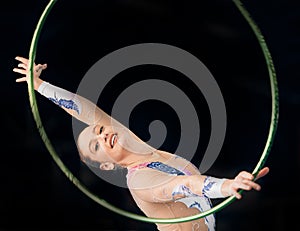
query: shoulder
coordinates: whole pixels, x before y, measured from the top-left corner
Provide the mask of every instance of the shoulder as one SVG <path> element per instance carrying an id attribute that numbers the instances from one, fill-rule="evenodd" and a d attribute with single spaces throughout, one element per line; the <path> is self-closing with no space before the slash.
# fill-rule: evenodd
<path id="1" fill-rule="evenodd" d="M 167 183 L 171 181 L 178 176 L 168 174 L 164 172 L 148 168 L 141 168 L 143 169 L 138 169 L 130 172 L 130 169 L 127 178 L 127 183 L 129 188 L 134 189 L 141 189 L 152 188 L 156 186 L 160 186 Z"/>

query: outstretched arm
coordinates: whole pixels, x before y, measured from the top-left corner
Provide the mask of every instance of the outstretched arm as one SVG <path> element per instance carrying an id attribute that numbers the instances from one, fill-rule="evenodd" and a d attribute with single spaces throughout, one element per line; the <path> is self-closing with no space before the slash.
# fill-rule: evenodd
<path id="1" fill-rule="evenodd" d="M 254 177 L 250 172 L 242 171 L 233 179 L 222 179 L 203 175 L 181 176 L 172 176 L 152 171 L 141 171 L 133 176 L 128 182 L 131 192 L 140 199 L 149 202 L 167 202 L 189 196 L 193 194 L 200 195 L 204 195 L 210 198 L 222 198 L 230 196 L 234 196 L 240 200 L 242 196 L 239 192 L 240 189 L 248 191 L 253 189 L 259 191 L 261 187 L 259 184 L 253 181 Z M 265 167 L 257 174 L 256 180 L 264 176 L 269 172 L 269 168 Z"/>
<path id="2" fill-rule="evenodd" d="M 89 100 L 79 95 L 73 93 L 64 89 L 60 88 L 49 83 L 44 81 L 40 78 L 41 72 L 47 68 L 47 64 L 34 64 L 34 75 L 33 77 L 34 89 L 47 98 L 58 105 L 67 112 L 74 117 L 79 120 L 89 125 L 94 124 L 103 119 L 109 120 L 110 116 L 108 115 L 102 110 Z M 19 61 L 18 67 L 12 70 L 25 76 L 16 79 L 16 82 L 29 82 L 29 75 L 28 64 L 29 60 L 25 58 L 17 56 L 15 60 Z"/>
<path id="3" fill-rule="evenodd" d="M 47 68 L 47 64 L 34 64 L 33 78 L 34 88 L 37 91 L 42 95 L 46 97 L 53 102 L 58 105 L 68 113 L 80 121 L 88 125 L 98 124 L 101 119 L 101 124 L 110 125 L 121 128 L 126 129 L 128 135 L 130 135 L 132 139 L 141 143 L 145 142 L 137 136 L 129 129 L 118 121 L 113 118 L 91 101 L 79 95 L 53 85 L 45 81 L 40 78 L 41 72 Z M 16 82 L 29 82 L 29 75 L 28 64 L 29 60 L 18 55 L 15 59 L 19 61 L 18 67 L 13 69 L 14 72 L 24 75 L 16 80 Z"/>

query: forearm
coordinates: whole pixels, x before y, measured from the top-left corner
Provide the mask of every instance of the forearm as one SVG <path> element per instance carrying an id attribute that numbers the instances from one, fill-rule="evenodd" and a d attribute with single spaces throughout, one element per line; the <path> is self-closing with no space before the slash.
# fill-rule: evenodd
<path id="1" fill-rule="evenodd" d="M 79 95 L 73 93 L 62 88 L 53 85 L 47 82 L 41 80 L 35 83 L 35 88 L 39 93 L 47 98 L 59 106 L 71 115 L 77 119 L 89 125 L 97 122 L 101 119 L 110 117 L 107 114 L 90 101 Z"/>
<path id="2" fill-rule="evenodd" d="M 37 92 L 40 86 L 44 81 L 42 79 L 38 78 L 34 78 L 34 88 Z"/>
<path id="3" fill-rule="evenodd" d="M 177 194 L 177 197 L 185 197 L 190 195 L 193 194 L 200 196 L 204 196 L 210 198 L 223 198 L 229 196 L 230 196 L 230 192 L 228 188 L 231 182 L 231 180 L 224 178 L 218 178 L 210 176 L 200 175 L 194 175 L 190 176 L 185 176 L 182 181 L 183 182 L 178 182 L 176 187 L 174 188 L 172 193 L 173 197 Z"/>
<path id="4" fill-rule="evenodd" d="M 130 186 L 132 191 L 141 199 L 145 201 L 152 202 L 168 202 L 178 200 L 178 199 L 194 195 L 203 196 L 202 191 L 204 183 L 205 176 L 199 175 L 185 176 L 174 176 L 159 174 L 154 175 L 154 174 L 149 175 L 145 172 L 140 174 L 139 179 L 136 178 L 130 182 Z"/>

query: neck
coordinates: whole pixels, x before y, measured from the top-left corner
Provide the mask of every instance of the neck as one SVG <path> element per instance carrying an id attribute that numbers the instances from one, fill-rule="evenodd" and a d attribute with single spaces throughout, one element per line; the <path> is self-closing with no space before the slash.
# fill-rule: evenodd
<path id="1" fill-rule="evenodd" d="M 133 154 L 130 160 L 126 163 L 128 164 L 122 165 L 128 169 L 143 163 L 147 162 L 151 162 L 158 161 L 165 162 L 167 161 L 174 156 L 174 155 L 168 152 L 163 151 L 159 150 L 156 150 L 148 154 Z"/>
<path id="2" fill-rule="evenodd" d="M 121 165 L 129 169 L 135 166 L 143 163 L 148 162 L 156 161 L 161 159 L 161 155 L 156 151 L 153 151 L 153 152 L 146 154 L 132 154 L 127 157 L 128 158 L 123 159 Z"/>

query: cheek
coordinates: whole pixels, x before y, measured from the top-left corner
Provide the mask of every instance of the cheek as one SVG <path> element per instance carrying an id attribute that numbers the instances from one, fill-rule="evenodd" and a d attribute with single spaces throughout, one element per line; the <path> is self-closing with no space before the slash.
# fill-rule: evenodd
<path id="1" fill-rule="evenodd" d="M 97 154 L 97 158 L 100 159 L 98 160 L 102 162 L 107 161 L 112 162 L 113 160 L 112 155 L 113 157 L 113 150 L 112 150 L 104 145 L 103 145 Z"/>
<path id="2" fill-rule="evenodd" d="M 114 148 L 109 150 L 109 156 L 116 162 L 121 161 L 124 156 L 125 154 L 126 156 L 126 150 L 124 150 L 122 146 L 118 145 L 114 145 L 116 146 Z"/>
<path id="3" fill-rule="evenodd" d="M 100 162 L 107 161 L 108 157 L 107 152 L 106 154 L 105 150 L 102 150 L 97 153 L 97 158 Z"/>

